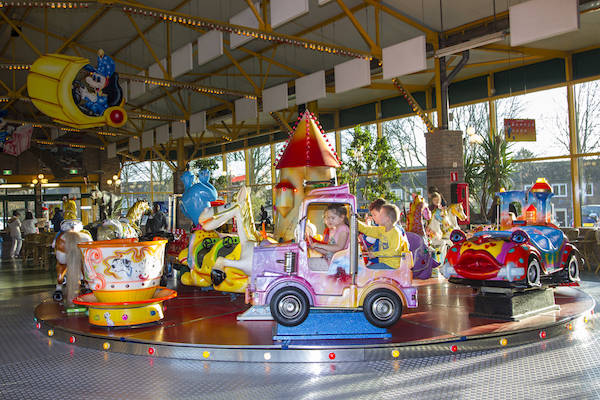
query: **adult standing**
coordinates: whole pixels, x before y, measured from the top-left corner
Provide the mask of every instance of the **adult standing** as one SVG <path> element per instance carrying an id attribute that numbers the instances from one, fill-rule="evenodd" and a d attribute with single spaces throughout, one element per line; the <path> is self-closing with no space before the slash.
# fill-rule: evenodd
<path id="1" fill-rule="evenodd" d="M 152 213 L 152 218 L 149 219 L 146 225 L 146 233 L 154 233 L 164 231 L 167 227 L 167 222 L 166 215 L 162 212 L 158 203 L 154 203 Z"/>
<path id="2" fill-rule="evenodd" d="M 19 218 L 21 214 L 15 210 L 12 217 L 9 221 L 8 225 L 11 241 L 11 246 L 10 257 L 14 258 L 18 256 L 21 250 L 22 245 L 21 222 Z"/>
<path id="3" fill-rule="evenodd" d="M 55 210 L 53 218 L 51 220 L 55 232 L 60 232 L 60 226 L 61 224 L 64 219 L 64 215 L 62 210 L 58 207 L 56 207 Z"/>

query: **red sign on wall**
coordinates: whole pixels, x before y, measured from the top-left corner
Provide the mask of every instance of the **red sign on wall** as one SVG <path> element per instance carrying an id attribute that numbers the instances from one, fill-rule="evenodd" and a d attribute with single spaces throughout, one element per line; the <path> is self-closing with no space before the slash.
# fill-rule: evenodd
<path id="1" fill-rule="evenodd" d="M 505 136 L 507 141 L 536 141 L 536 136 L 535 119 L 504 119 L 504 128 Z"/>
<path id="2" fill-rule="evenodd" d="M 451 182 L 457 182 L 458 180 L 458 172 L 456 171 L 452 171 L 450 174 L 450 178 Z"/>

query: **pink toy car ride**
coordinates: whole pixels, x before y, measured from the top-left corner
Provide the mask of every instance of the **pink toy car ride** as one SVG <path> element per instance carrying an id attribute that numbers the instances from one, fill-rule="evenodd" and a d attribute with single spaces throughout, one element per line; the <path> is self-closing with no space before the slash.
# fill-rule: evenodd
<path id="1" fill-rule="evenodd" d="M 253 266 L 251 280 L 246 292 L 246 302 L 258 306 L 269 305 L 273 318 L 283 326 L 295 326 L 301 324 L 307 317 L 311 308 L 362 310 L 370 323 L 381 328 L 390 327 L 401 318 L 403 307 L 417 308 L 417 289 L 412 286 L 412 255 L 409 251 L 398 256 L 402 258 L 400 269 L 380 270 L 366 268 L 362 257 L 358 256 L 359 247 L 356 219 L 356 198 L 349 193 L 348 185 L 313 189 L 304 200 L 300 210 L 300 217 L 294 241 L 290 243 L 272 244 L 265 242 L 254 249 Z M 331 203 L 346 206 L 350 216 L 350 235 L 348 248 L 326 257 L 308 247 L 307 239 L 324 230 L 324 212 Z"/>

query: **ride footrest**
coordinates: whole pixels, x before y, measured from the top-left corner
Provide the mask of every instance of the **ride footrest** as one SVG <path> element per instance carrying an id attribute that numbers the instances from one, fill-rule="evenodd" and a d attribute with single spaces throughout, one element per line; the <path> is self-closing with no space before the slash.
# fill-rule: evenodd
<path id="1" fill-rule="evenodd" d="M 384 328 L 379 328 L 369 323 L 362 312 L 358 311 L 318 310 L 311 310 L 305 321 L 299 325 L 293 327 L 289 327 L 278 324 L 274 329 L 274 333 L 273 340 L 283 341 L 288 340 L 358 339 L 383 339 L 390 338 L 391 334 Z"/>

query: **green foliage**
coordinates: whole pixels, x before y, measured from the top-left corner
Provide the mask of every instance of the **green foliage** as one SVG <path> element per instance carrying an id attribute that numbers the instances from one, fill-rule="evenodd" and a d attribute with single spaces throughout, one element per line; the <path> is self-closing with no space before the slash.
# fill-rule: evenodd
<path id="1" fill-rule="evenodd" d="M 219 169 L 219 163 L 218 161 L 220 157 L 209 157 L 207 158 L 202 158 L 194 160 L 189 164 L 189 169 L 195 174 L 201 170 L 206 169 L 212 172 Z M 219 176 L 218 178 L 214 178 L 214 174 L 211 178 L 211 182 L 217 191 L 224 190 L 227 186 L 227 177 L 224 175 Z"/>
<path id="2" fill-rule="evenodd" d="M 397 201 L 397 197 L 391 190 L 391 184 L 399 179 L 400 175 L 400 169 L 396 159 L 392 156 L 390 146 L 385 138 L 379 138 L 374 141 L 369 131 L 357 126 L 354 130 L 354 138 L 346 152 L 347 158 L 343 165 L 339 177 L 341 183 L 348 183 L 352 194 L 357 195 L 359 179 L 362 174 L 367 174 L 372 175 L 365 178 L 365 185 L 363 189 L 363 197 L 366 199 L 373 199 L 382 197 L 391 202 Z"/>
<path id="3" fill-rule="evenodd" d="M 200 158 L 195 160 L 190 163 L 190 169 L 197 170 L 207 169 L 211 171 L 216 171 L 219 167 L 216 157 L 210 157 L 208 158 Z"/>
<path id="4" fill-rule="evenodd" d="M 505 140 L 504 135 L 493 133 L 489 135 L 485 135 L 481 144 L 477 144 L 464 153 L 465 180 L 469 184 L 471 193 L 479 205 L 480 212 L 485 219 L 489 213 L 487 211 L 488 203 L 501 188 L 509 189 L 512 183 L 510 176 L 515 172 L 515 166 L 514 159 L 510 150 L 509 143 Z"/>

